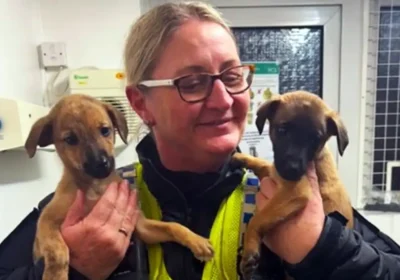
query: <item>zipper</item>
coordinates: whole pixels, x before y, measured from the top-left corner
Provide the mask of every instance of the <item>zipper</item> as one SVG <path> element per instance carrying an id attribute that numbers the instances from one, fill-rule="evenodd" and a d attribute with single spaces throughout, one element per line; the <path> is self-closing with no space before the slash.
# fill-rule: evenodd
<path id="1" fill-rule="evenodd" d="M 189 223 L 191 223 L 192 218 L 191 220 L 192 209 L 190 208 L 189 207 L 187 202 L 185 198 L 179 189 L 170 181 L 166 178 L 158 171 L 150 160 L 147 160 L 150 165 L 155 173 L 171 186 L 175 189 L 181 198 L 181 199 L 184 204 L 183 206 L 185 214 L 183 226 L 189 227 Z M 188 251 L 184 250 L 182 252 L 181 260 L 181 264 L 183 264 L 181 268 L 183 272 L 183 278 L 181 279 L 190 279 L 190 277 L 188 276 L 192 274 L 193 266 L 191 263 L 192 258 L 191 251 L 187 252 Z"/>

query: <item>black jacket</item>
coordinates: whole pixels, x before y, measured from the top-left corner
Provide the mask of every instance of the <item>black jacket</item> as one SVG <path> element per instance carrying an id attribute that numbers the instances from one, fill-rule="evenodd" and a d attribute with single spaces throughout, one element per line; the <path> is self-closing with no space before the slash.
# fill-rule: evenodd
<path id="1" fill-rule="evenodd" d="M 281 279 L 284 266 L 295 279 L 315 280 L 320 279 L 344 280 L 349 279 L 385 279 L 389 280 L 400 279 L 400 247 L 354 210 L 355 216 L 355 230 L 349 230 L 344 227 L 342 217 L 336 214 L 329 215 L 326 219 L 323 232 L 316 246 L 304 260 L 299 264 L 292 266 L 282 263 L 269 251 L 263 246 L 261 263 L 258 274 L 254 279 Z M 243 174 L 241 170 L 232 166 L 227 163 L 219 172 L 199 175 L 186 172 L 170 172 L 162 166 L 157 155 L 154 143 L 148 135 L 137 147 L 139 159 L 143 166 L 143 176 L 152 194 L 158 199 L 163 215 L 163 220 L 170 221 L 176 221 L 185 225 L 194 231 L 204 236 L 208 236 L 214 219 L 221 201 L 229 195 L 240 182 Z M 32 249 L 37 220 L 43 207 L 52 198 L 51 194 L 34 209 L 0 245 L 0 280 L 26 280 L 41 279 L 43 268 L 43 263 L 32 264 Z M 162 245 L 164 253 L 164 260 L 170 276 L 175 280 L 200 280 L 203 264 L 196 260 L 188 249 L 174 243 L 167 243 Z M 109 279 L 122 280 L 147 279 L 138 277 L 137 255 L 146 251 L 140 251 L 136 245 L 131 245 L 123 261 Z M 74 280 L 86 279 L 71 268 L 69 279 Z M 147 270 L 146 260 L 140 267 L 142 272 Z M 146 259 L 146 254 L 141 259 Z"/>

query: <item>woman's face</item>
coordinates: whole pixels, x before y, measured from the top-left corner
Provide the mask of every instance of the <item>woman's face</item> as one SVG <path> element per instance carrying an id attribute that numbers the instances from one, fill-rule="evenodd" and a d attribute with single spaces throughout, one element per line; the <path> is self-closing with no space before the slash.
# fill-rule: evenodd
<path id="1" fill-rule="evenodd" d="M 221 80 L 216 80 L 209 97 L 202 102 L 191 104 L 182 100 L 176 87 L 163 87 L 151 88 L 145 99 L 145 114 L 154 124 L 153 129 L 159 148 L 165 147 L 171 150 L 182 153 L 182 157 L 188 156 L 198 161 L 207 157 L 217 157 L 224 158 L 237 147 L 243 132 L 249 104 L 249 90 L 241 94 L 231 95 L 227 92 Z M 176 31 L 165 46 L 151 79 L 169 79 L 200 72 L 213 74 L 217 74 L 230 67 L 240 65 L 240 61 L 235 44 L 229 33 L 222 27 L 216 23 L 192 20 L 186 23 Z"/>

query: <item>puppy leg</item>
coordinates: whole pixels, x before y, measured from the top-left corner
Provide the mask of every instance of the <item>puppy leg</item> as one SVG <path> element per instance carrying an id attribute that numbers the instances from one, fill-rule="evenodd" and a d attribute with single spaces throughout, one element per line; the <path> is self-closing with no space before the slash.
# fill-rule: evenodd
<path id="1" fill-rule="evenodd" d="M 192 251 L 196 258 L 202 261 L 208 261 L 213 257 L 214 253 L 213 247 L 208 239 L 196 234 L 187 228 L 175 222 L 165 222 L 147 219 L 143 216 L 141 216 L 136 227 L 136 232 L 141 240 L 148 244 L 153 244 L 163 242 L 176 242 L 188 248 Z"/>
<path id="2" fill-rule="evenodd" d="M 69 264 L 69 250 L 61 234 L 60 229 L 62 223 L 70 206 L 73 202 L 75 198 L 75 192 L 63 191 L 62 188 L 58 188 L 53 198 L 43 210 L 39 218 L 34 245 L 34 260 L 36 261 L 42 258 L 44 259 L 44 267 L 43 280 L 68 280 Z"/>
<path id="3" fill-rule="evenodd" d="M 58 228 L 51 223 L 52 221 L 48 220 L 44 217 L 38 221 L 38 228 L 34 246 L 34 256 L 35 260 L 42 258 L 44 259 L 44 265 L 43 280 L 68 280 L 69 262 L 69 250 L 62 237 L 60 232 Z"/>
<path id="4" fill-rule="evenodd" d="M 337 211 L 343 215 L 348 221 L 346 226 L 349 228 L 353 228 L 353 211 L 351 201 L 345 188 L 341 181 L 337 172 L 333 156 L 329 149 L 325 146 L 322 150 L 317 160 L 315 161 L 316 171 L 319 183 L 320 191 L 323 202 L 325 214 L 328 214 Z"/>
<path id="5" fill-rule="evenodd" d="M 257 177 L 261 180 L 263 178 L 271 175 L 272 165 L 272 164 L 262 159 L 245 154 L 241 153 L 235 153 L 232 157 L 231 161 L 234 163 L 252 170 Z"/>
<path id="6" fill-rule="evenodd" d="M 341 186 L 340 182 L 326 182 L 323 184 L 320 183 L 321 188 L 322 187 L 329 184 L 337 187 L 337 189 L 329 188 L 321 189 L 321 196 L 323 200 L 323 205 L 325 214 L 327 215 L 333 212 L 337 211 L 343 215 L 348 221 L 345 227 L 352 228 L 354 224 L 353 215 L 353 211 L 351 203 L 344 188 Z"/>
<path id="7" fill-rule="evenodd" d="M 312 195 L 312 191 L 306 178 L 302 178 L 300 182 L 296 183 L 281 182 L 277 180 L 277 184 L 279 188 L 277 193 L 271 199 L 263 209 L 256 213 L 254 215 L 250 221 L 244 236 L 244 242 L 243 257 L 240 266 L 242 274 L 245 280 L 250 279 L 257 268 L 260 256 L 260 246 L 263 236 L 276 226 L 298 213 L 304 208 Z"/>

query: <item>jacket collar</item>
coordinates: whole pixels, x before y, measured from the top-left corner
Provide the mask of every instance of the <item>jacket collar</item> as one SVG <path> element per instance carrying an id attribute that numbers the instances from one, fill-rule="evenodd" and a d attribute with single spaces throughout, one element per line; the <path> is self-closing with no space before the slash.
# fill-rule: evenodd
<path id="1" fill-rule="evenodd" d="M 220 204 L 222 200 L 228 196 L 240 183 L 244 174 L 243 170 L 230 164 L 230 157 L 227 158 L 226 163 L 222 166 L 218 172 L 212 173 L 198 174 L 190 172 L 173 172 L 165 168 L 162 164 L 159 157 L 155 143 L 151 135 L 148 134 L 141 140 L 136 149 L 140 162 L 143 167 L 143 177 L 147 184 L 150 191 L 157 200 L 162 210 L 174 209 L 178 212 L 186 211 L 189 209 L 203 206 L 207 208 L 207 204 L 214 203 Z"/>

